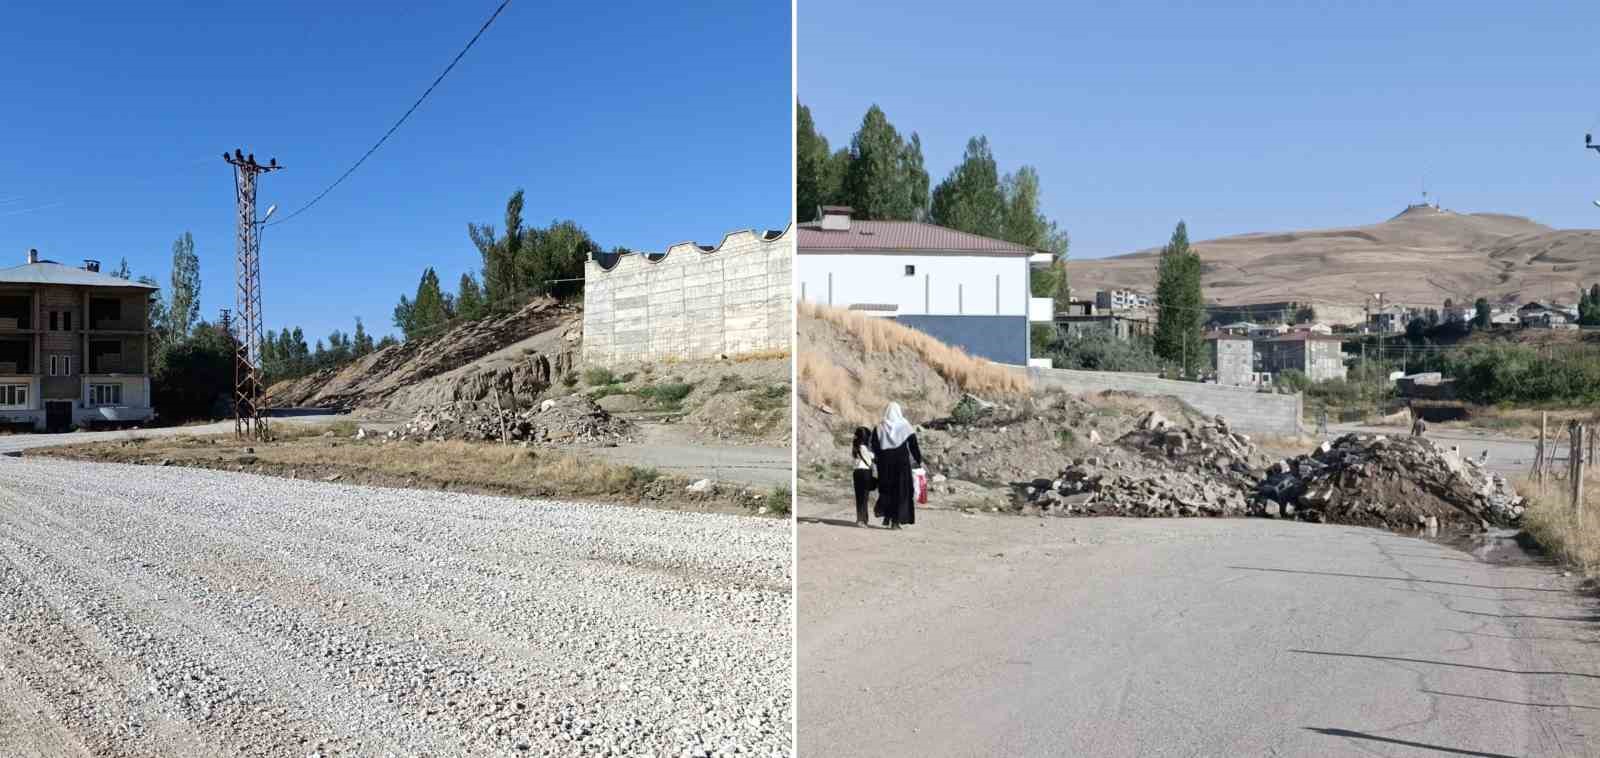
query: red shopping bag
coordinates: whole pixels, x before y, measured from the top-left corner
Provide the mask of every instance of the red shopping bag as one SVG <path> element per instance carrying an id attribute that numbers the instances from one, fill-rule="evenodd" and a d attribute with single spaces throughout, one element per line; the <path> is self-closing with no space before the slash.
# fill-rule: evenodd
<path id="1" fill-rule="evenodd" d="M 925 505 L 928 501 L 928 478 L 925 468 L 919 468 L 914 469 L 914 480 L 916 492 L 916 503 Z"/>

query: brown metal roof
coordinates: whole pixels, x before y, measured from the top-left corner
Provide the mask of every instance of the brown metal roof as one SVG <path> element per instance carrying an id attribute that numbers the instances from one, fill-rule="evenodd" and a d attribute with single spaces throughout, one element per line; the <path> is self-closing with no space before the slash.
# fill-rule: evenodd
<path id="1" fill-rule="evenodd" d="M 1042 251 L 1005 241 L 959 231 L 931 224 L 909 221 L 872 221 L 852 220 L 848 230 L 824 230 L 819 221 L 799 224 L 798 252 L 867 251 L 897 253 L 936 252 L 965 252 L 989 254 L 1026 256 Z"/>

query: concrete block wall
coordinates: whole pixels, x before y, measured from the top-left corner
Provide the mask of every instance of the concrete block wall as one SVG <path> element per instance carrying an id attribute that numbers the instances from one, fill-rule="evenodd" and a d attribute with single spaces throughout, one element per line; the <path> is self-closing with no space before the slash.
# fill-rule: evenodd
<path id="1" fill-rule="evenodd" d="M 631 254 L 621 256 L 609 271 L 592 258 L 585 265 L 584 362 L 599 365 L 668 359 L 695 360 L 790 348 L 794 309 L 790 298 L 794 235 L 792 227 L 774 236 L 747 230 L 728 234 L 717 246 L 707 249 L 692 243 L 673 244 L 662 256 Z"/>
<path id="2" fill-rule="evenodd" d="M 1109 390 L 1124 391 L 1147 395 L 1165 395 L 1179 398 L 1203 413 L 1223 416 L 1233 428 L 1249 433 L 1299 434 L 1303 400 L 1300 394 L 1287 395 L 1261 392 L 1246 388 L 1162 379 L 1146 375 L 1114 372 L 1100 372 L 1060 369 L 1027 369 L 1036 387 L 1061 389 L 1078 394 L 1094 393 Z"/>

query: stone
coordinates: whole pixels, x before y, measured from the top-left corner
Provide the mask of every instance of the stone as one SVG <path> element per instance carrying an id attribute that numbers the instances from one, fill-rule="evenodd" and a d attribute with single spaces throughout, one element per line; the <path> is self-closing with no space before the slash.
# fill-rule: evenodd
<path id="1" fill-rule="evenodd" d="M 686 487 L 687 491 L 692 493 L 701 494 L 709 492 L 713 489 L 713 481 L 707 478 L 703 478 L 694 482 Z"/>

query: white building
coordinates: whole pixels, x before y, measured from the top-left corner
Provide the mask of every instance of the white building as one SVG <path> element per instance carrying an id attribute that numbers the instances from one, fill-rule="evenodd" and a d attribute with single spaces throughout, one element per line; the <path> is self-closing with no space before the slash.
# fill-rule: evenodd
<path id="1" fill-rule="evenodd" d="M 1026 365 L 1030 357 L 1029 323 L 1050 323 L 1053 319 L 1051 298 L 1031 298 L 1030 275 L 1032 265 L 1049 265 L 1051 254 L 1010 243 L 920 222 L 852 220 L 849 207 L 822 207 L 819 221 L 800 224 L 796 261 L 800 300 L 887 316 L 973 354 L 1001 363 Z"/>

